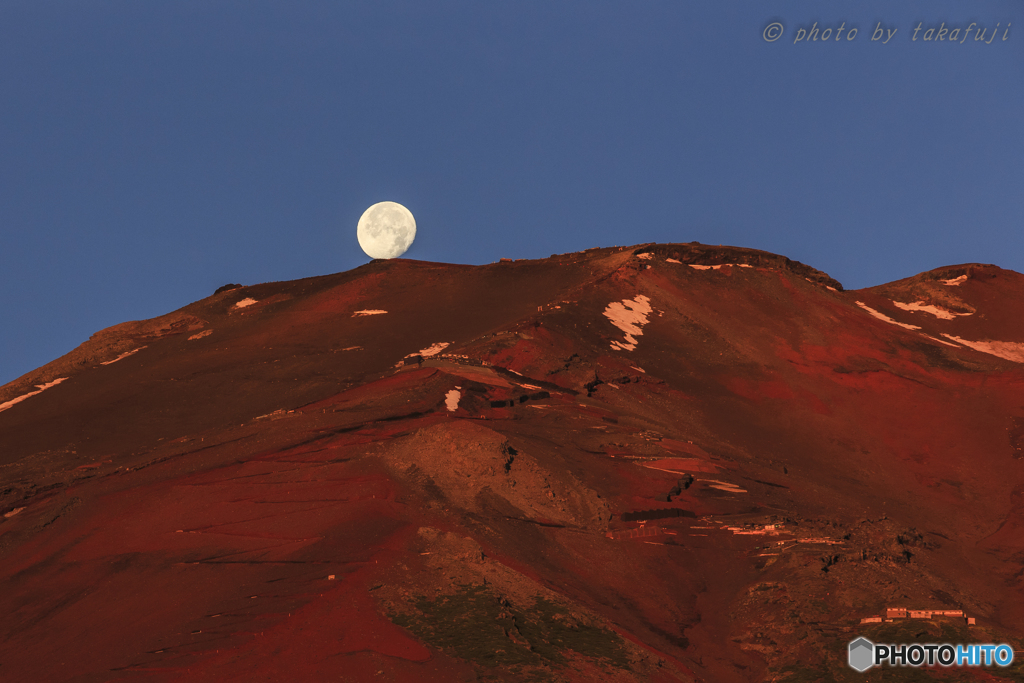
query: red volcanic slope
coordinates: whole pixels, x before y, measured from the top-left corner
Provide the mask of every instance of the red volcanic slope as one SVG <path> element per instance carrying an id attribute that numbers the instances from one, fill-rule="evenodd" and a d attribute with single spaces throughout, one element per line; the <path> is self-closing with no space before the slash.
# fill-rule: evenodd
<path id="1" fill-rule="evenodd" d="M 70 354 L 0 389 L 0 679 L 5 681 L 346 680 L 739 681 L 844 679 L 846 643 L 861 634 L 882 642 L 1022 642 L 1024 533 L 1024 276 L 989 265 L 952 266 L 868 290 L 846 292 L 823 272 L 755 250 L 680 244 L 606 249 L 477 267 L 381 260 L 338 275 L 231 289 L 159 318 L 105 329 Z M 859 624 L 888 606 L 964 609 L 978 624 L 954 620 Z"/>

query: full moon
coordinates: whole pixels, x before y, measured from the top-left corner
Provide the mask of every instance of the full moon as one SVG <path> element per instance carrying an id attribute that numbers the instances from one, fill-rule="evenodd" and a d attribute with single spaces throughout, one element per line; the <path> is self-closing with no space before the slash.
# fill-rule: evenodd
<path id="1" fill-rule="evenodd" d="M 357 236 L 360 246 L 366 254 L 375 259 L 389 259 L 398 257 L 405 253 L 414 241 L 416 234 L 416 225 L 412 213 L 402 205 L 388 200 L 370 206 L 359 219 L 357 227 Z"/>

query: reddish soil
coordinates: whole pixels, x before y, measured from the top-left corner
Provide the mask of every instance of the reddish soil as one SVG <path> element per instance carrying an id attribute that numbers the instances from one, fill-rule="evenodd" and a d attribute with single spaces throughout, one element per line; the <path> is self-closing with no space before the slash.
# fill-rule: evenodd
<path id="1" fill-rule="evenodd" d="M 845 644 L 872 631 L 858 621 L 892 607 L 964 609 L 978 624 L 922 622 L 921 633 L 1024 647 L 1024 275 L 983 264 L 952 266 L 879 287 L 849 293 L 825 274 L 786 258 L 749 249 L 679 244 L 606 249 L 476 267 L 393 260 L 330 276 L 231 289 L 159 318 L 105 329 L 68 355 L 0 388 L 0 541 L 0 681 L 218 680 L 485 681 L 672 681 L 849 680 Z M 949 672 L 924 669 L 917 674 L 947 680 Z"/>

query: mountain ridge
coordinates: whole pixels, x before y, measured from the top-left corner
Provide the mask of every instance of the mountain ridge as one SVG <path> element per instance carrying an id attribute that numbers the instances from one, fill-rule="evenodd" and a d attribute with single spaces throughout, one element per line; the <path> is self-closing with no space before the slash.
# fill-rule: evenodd
<path id="1" fill-rule="evenodd" d="M 1024 408 L 1024 275 L 982 263 L 949 266 L 872 288 L 847 292 L 827 274 L 781 256 L 732 247 L 646 244 L 475 266 L 394 260 L 322 277 L 229 289 L 155 319 L 106 328 L 70 354 L 0 389 L 0 585 L 0 604 L 11 617 L 2 632 L 0 674 L 19 680 L 113 680 L 145 674 L 156 680 L 317 679 L 468 680 L 845 680 L 845 644 L 861 634 L 883 643 L 928 632 L 921 642 L 1013 642 L 1024 630 L 1019 561 L 1024 552 Z M 898 606 L 963 609 L 979 622 L 920 621 L 909 636 L 900 622 L 860 625 L 861 619 Z"/>

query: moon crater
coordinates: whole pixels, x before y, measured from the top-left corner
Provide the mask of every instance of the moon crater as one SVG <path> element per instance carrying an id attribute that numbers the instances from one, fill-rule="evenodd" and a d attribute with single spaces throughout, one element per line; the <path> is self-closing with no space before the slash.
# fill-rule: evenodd
<path id="1" fill-rule="evenodd" d="M 360 246 L 366 254 L 375 259 L 389 259 L 398 257 L 405 253 L 414 241 L 416 234 L 416 225 L 412 213 L 404 206 L 395 202 L 385 201 L 370 206 L 360 217 L 357 227 L 357 238 Z"/>

